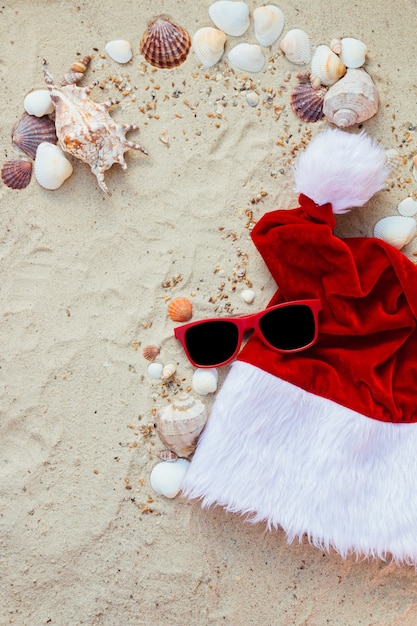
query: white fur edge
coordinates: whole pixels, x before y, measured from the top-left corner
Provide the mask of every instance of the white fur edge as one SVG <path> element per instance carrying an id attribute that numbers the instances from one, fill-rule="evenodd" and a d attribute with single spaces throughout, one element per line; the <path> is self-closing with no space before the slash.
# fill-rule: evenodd
<path id="1" fill-rule="evenodd" d="M 235 362 L 216 399 L 209 419 L 182 485 L 183 496 L 202 499 L 202 506 L 220 505 L 229 511 L 245 515 L 252 522 L 266 521 L 269 528 L 281 526 L 285 530 L 289 543 L 306 535 L 312 544 L 328 551 L 332 546 L 345 559 L 349 554 L 417 565 L 417 424 L 396 424 L 379 422 L 301 389 L 244 362 Z"/>

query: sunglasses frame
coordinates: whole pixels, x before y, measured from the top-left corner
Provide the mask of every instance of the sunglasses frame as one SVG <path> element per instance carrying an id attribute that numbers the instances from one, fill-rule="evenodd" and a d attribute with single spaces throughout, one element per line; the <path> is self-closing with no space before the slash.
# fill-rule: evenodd
<path id="1" fill-rule="evenodd" d="M 249 330 L 253 330 L 266 346 L 273 351 L 280 353 L 294 353 L 302 351 L 310 347 L 317 341 L 318 333 L 318 315 L 322 307 L 319 299 L 309 299 L 305 300 L 301 300 L 285 302 L 269 307 L 257 313 L 234 317 L 228 317 L 210 318 L 193 322 L 180 326 L 174 328 L 174 336 L 180 341 L 189 361 L 197 368 L 211 368 L 223 366 L 233 361 L 239 352 L 243 341 L 244 333 Z M 299 348 L 289 349 L 280 349 L 270 344 L 261 331 L 259 323 L 262 317 L 266 314 L 278 309 L 296 305 L 303 305 L 308 307 L 313 315 L 315 326 L 315 333 L 313 339 L 306 345 Z M 225 321 L 233 323 L 237 328 L 238 332 L 237 345 L 235 350 L 232 356 L 222 362 L 211 365 L 202 365 L 195 362 L 190 355 L 186 343 L 186 331 L 192 327 L 212 322 L 218 322 Z"/>

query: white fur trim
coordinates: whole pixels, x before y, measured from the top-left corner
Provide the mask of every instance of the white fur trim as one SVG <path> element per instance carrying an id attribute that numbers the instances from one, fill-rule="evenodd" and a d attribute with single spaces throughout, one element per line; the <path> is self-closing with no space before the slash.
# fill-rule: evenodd
<path id="1" fill-rule="evenodd" d="M 319 396 L 314 395 L 244 362 L 235 362 L 214 403 L 210 417 L 182 486 L 183 494 L 191 498 L 200 498 L 204 507 L 217 504 L 232 512 L 244 514 L 253 522 L 266 521 L 269 527 L 283 526 L 290 543 L 306 534 L 313 544 L 323 549 L 335 548 L 344 558 L 351 553 L 368 557 L 393 558 L 395 562 L 417 563 L 417 424 L 391 424 L 371 419 Z"/>

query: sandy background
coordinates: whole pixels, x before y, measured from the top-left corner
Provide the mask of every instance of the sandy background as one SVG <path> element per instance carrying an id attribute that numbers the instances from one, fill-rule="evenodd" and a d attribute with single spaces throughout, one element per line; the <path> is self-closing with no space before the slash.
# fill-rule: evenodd
<path id="1" fill-rule="evenodd" d="M 276 289 L 251 241 L 248 227 L 266 211 L 296 205 L 290 163 L 307 140 L 327 124 L 306 125 L 294 116 L 288 102 L 297 69 L 284 59 L 275 43 L 264 72 L 248 77 L 223 62 L 205 71 L 191 53 L 180 69 L 154 71 L 144 63 L 137 46 L 150 17 L 167 12 L 192 33 L 211 22 L 206 11 L 210 2 L 70 0 L 6 0 L 0 7 L 1 153 L 3 161 L 17 154 L 10 141 L 11 128 L 22 113 L 25 93 L 44 84 L 40 64 L 45 56 L 57 81 L 79 54 L 96 54 L 84 82 L 100 79 L 105 89 L 92 92 L 97 101 L 120 95 L 123 103 L 112 115 L 120 121 L 140 124 L 140 132 L 129 135 L 150 150 L 150 160 L 133 151 L 127 154 L 128 171 L 115 166 L 105 175 L 113 197 L 106 198 L 86 164 L 74 161 L 74 175 L 54 193 L 40 188 L 34 179 L 26 190 L 16 192 L 0 185 L 1 412 L 0 427 L 0 623 L 26 625 L 202 625 L 414 625 L 417 621 L 417 578 L 413 569 L 377 562 L 344 561 L 336 554 L 325 554 L 307 544 L 288 546 L 282 532 L 269 533 L 219 509 L 204 511 L 195 503 L 155 496 L 148 481 L 160 444 L 153 427 L 154 411 L 179 389 L 189 387 L 193 370 L 172 336 L 173 324 L 167 315 L 167 299 L 181 294 L 193 298 L 195 317 L 262 309 Z M 364 125 L 373 137 L 404 154 L 404 164 L 387 189 L 354 214 L 337 218 L 340 235 L 370 235 L 377 218 L 396 213 L 396 203 L 417 190 L 410 176 L 417 120 L 414 47 L 417 4 L 411 0 L 394 3 L 368 2 L 310 2 L 297 4 L 280 0 L 287 26 L 305 28 L 315 46 L 341 34 L 359 37 L 369 45 L 368 70 L 377 84 L 381 101 L 378 115 Z M 142 347 L 149 342 L 162 346 L 161 361 L 177 365 L 177 380 L 165 386 L 148 378 Z M 108 40 L 127 38 L 135 49 L 132 64 L 122 67 L 101 55 Z M 259 107 L 248 107 L 244 90 L 251 82 L 260 94 Z M 248 280 L 256 292 L 254 305 L 245 304 L 239 294 Z M 237 279 L 233 268 L 242 262 L 247 268 L 246 279 Z M 239 40 L 254 41 L 252 28 Z M 412 259 L 416 245 L 411 243 L 405 251 Z M 249 0 L 251 10 L 262 3 Z"/>

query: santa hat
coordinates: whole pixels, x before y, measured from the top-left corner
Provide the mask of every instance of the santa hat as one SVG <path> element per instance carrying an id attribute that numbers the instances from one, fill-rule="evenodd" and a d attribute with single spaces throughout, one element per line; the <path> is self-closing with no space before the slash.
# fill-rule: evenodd
<path id="1" fill-rule="evenodd" d="M 185 496 L 201 499 L 203 506 L 218 504 L 255 522 L 264 521 L 271 527 L 283 527 L 290 541 L 304 536 L 321 548 L 334 548 L 345 558 L 349 553 L 417 564 L 417 268 L 402 253 L 380 239 L 362 237 L 341 239 L 334 236 L 335 214 L 366 203 L 384 184 L 388 174 L 384 149 L 363 133 L 355 134 L 329 129 L 316 136 L 295 167 L 296 190 L 299 194 L 299 207 L 291 210 L 277 210 L 265 215 L 253 228 L 252 238 L 279 288 L 269 304 L 318 297 L 322 303 L 317 344 L 304 351 L 285 355 L 271 351 L 253 334 L 231 368 L 213 406 L 209 421 L 200 439 L 182 488 Z"/>

